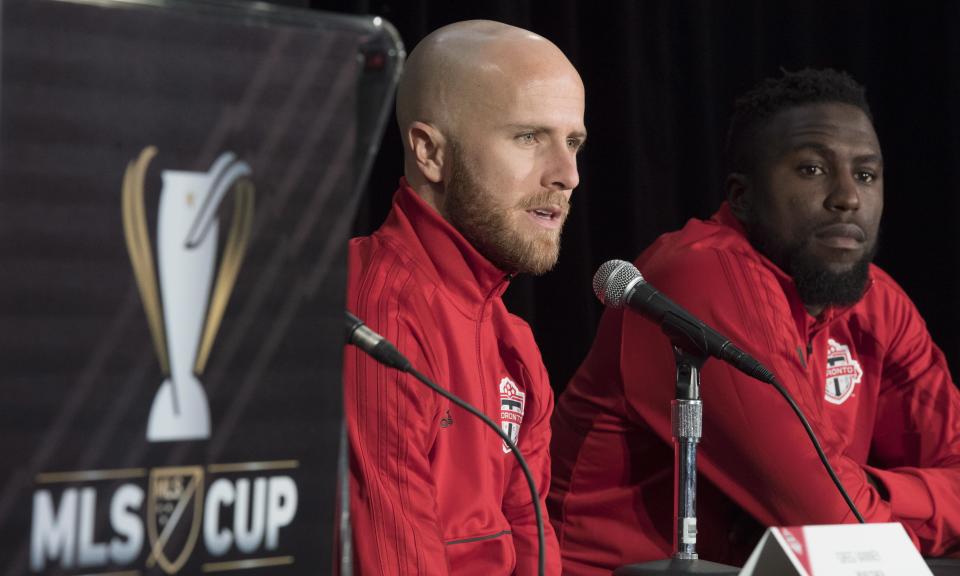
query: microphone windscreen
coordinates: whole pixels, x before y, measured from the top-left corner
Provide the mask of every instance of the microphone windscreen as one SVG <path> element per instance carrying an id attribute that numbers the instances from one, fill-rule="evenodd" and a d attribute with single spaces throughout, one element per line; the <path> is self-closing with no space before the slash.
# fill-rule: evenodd
<path id="1" fill-rule="evenodd" d="M 610 260 L 601 265 L 595 274 L 593 280 L 593 290 L 598 299 L 606 306 L 617 309 L 624 307 L 627 289 L 638 281 L 643 282 L 643 277 L 637 268 L 630 263 L 622 260 Z"/>

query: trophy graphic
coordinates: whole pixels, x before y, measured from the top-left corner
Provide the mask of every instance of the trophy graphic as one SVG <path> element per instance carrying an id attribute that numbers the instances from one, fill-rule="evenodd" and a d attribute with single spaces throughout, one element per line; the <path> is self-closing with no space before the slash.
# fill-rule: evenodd
<path id="1" fill-rule="evenodd" d="M 207 172 L 163 170 L 161 174 L 162 184 L 157 221 L 158 284 L 151 248 L 144 205 L 144 182 L 147 168 L 157 149 L 151 146 L 144 149 L 138 159 L 129 163 L 124 178 L 122 200 L 123 220 L 127 246 L 157 356 L 165 377 L 154 398 L 149 417 L 146 436 L 149 441 L 197 440 L 210 437 L 210 412 L 207 397 L 198 376 L 202 375 L 245 254 L 253 218 L 254 188 L 248 177 L 251 172 L 249 166 L 228 152 L 221 154 Z M 215 283 L 213 277 L 217 254 L 219 225 L 218 208 L 230 190 L 235 192 L 233 216 Z"/>

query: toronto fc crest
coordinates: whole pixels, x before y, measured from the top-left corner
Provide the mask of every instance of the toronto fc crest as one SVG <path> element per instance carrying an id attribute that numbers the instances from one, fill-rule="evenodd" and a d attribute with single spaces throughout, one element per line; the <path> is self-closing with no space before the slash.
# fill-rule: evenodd
<path id="1" fill-rule="evenodd" d="M 518 441 L 520 428 L 523 417 L 525 398 L 525 393 L 520 391 L 516 385 L 510 378 L 505 377 L 499 382 L 500 402 L 500 417 L 502 430 L 508 435 L 512 442 L 516 445 Z M 504 453 L 511 452 L 505 442 L 501 442 Z"/>
<path id="2" fill-rule="evenodd" d="M 851 396 L 856 384 L 860 383 L 863 373 L 859 362 L 852 357 L 848 346 L 839 343 L 832 339 L 828 339 L 829 346 L 827 354 L 825 399 L 834 404 L 842 404 Z"/>

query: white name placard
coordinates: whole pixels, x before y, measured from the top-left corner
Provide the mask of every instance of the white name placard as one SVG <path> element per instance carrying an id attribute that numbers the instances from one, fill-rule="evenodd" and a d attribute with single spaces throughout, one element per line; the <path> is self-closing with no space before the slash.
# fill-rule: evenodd
<path id="1" fill-rule="evenodd" d="M 861 524 L 825 525 L 769 528 L 762 538 L 739 574 L 743 576 L 867 576 L 933 575 L 899 523 L 878 524 Z"/>

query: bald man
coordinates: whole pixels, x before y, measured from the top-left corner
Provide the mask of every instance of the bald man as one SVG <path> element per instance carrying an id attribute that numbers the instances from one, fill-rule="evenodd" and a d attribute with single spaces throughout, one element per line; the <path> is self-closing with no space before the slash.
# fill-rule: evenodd
<path id="1" fill-rule="evenodd" d="M 575 69 L 556 46 L 534 33 L 495 22 L 473 21 L 445 26 L 426 37 L 411 54 L 398 89 L 397 116 L 405 151 L 404 173 L 386 221 L 373 235 L 351 241 L 348 308 L 395 344 L 417 369 L 482 411 L 509 435 L 528 461 L 540 494 L 546 533 L 547 574 L 560 574 L 558 546 L 543 506 L 550 480 L 549 445 L 553 394 L 529 326 L 507 311 L 500 297 L 516 273 L 542 274 L 558 260 L 560 234 L 578 178 L 576 156 L 585 138 L 583 85 Z M 526 480 L 502 439 L 478 420 L 410 377 L 377 364 L 352 348 L 345 356 L 345 397 L 351 455 L 351 505 L 357 566 L 361 574 L 434 574 L 481 575 L 536 574 L 538 550 L 534 508 Z"/>

